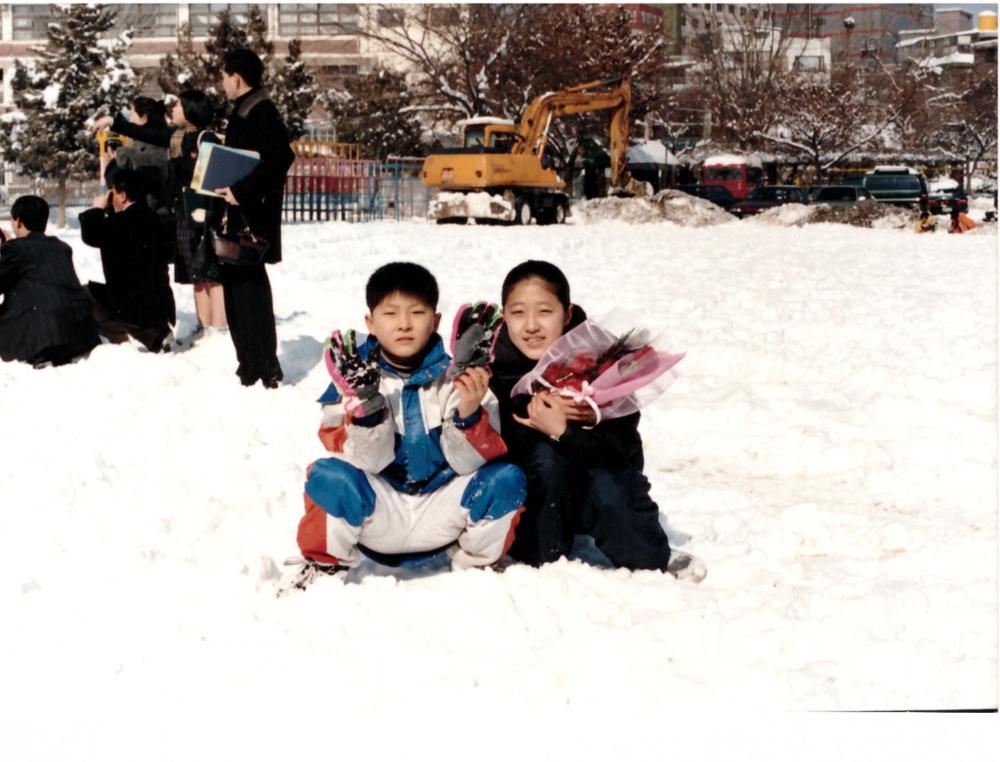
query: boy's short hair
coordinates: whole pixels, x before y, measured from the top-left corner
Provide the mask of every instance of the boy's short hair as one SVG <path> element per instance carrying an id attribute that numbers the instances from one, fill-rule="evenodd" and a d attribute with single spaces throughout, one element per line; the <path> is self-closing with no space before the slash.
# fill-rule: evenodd
<path id="1" fill-rule="evenodd" d="M 225 52 L 223 59 L 223 70 L 229 75 L 238 74 L 251 89 L 255 89 L 261 85 L 264 67 L 260 58 L 254 51 L 244 48 L 237 48 Z"/>
<path id="2" fill-rule="evenodd" d="M 139 200 L 146 190 L 147 183 L 141 174 L 135 170 L 127 169 L 122 169 L 115 173 L 112 185 L 114 190 L 125 194 L 128 200 L 133 202 Z"/>
<path id="3" fill-rule="evenodd" d="M 398 292 L 420 300 L 436 311 L 439 295 L 438 285 L 433 275 L 425 268 L 415 263 L 403 262 L 394 262 L 378 268 L 370 277 L 366 286 L 366 302 L 370 312 L 387 297 L 392 294 Z"/>
<path id="4" fill-rule="evenodd" d="M 18 197 L 10 209 L 11 219 L 16 220 L 31 232 L 44 233 L 47 227 L 49 212 L 49 205 L 43 198 L 31 195 Z"/>

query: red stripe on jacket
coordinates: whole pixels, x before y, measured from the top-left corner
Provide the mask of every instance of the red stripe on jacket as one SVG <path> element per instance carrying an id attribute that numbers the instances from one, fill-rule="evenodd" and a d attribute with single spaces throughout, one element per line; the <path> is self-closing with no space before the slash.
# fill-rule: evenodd
<path id="1" fill-rule="evenodd" d="M 481 408 L 481 414 L 478 421 L 472 426 L 462 431 L 468 441 L 487 462 L 503 456 L 507 452 L 507 448 L 499 433 L 490 425 L 488 413 Z"/>
<path id="2" fill-rule="evenodd" d="M 342 425 L 335 427 L 320 427 L 318 434 L 319 438 L 327 451 L 334 453 L 343 453 L 345 444 L 348 438 L 348 430 L 349 418 L 345 417 L 345 421 Z"/>

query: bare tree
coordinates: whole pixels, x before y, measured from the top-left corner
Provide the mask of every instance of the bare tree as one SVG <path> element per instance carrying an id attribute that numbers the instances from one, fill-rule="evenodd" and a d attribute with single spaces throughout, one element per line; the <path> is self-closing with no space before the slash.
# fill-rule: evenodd
<path id="1" fill-rule="evenodd" d="M 716 129 L 712 134 L 719 142 L 732 144 L 744 149 L 753 148 L 758 136 L 769 132 L 778 118 L 777 107 L 787 96 L 789 78 L 785 69 L 785 59 L 790 37 L 774 24 L 769 13 L 760 14 L 749 13 L 723 22 L 722 16 L 710 16 L 709 28 L 699 34 L 696 40 L 695 58 L 698 63 L 692 72 L 703 94 L 702 103 L 713 112 Z"/>
<path id="2" fill-rule="evenodd" d="M 952 93 L 952 97 L 937 99 L 941 106 L 937 113 L 937 123 L 928 131 L 925 142 L 929 146 L 935 147 L 963 166 L 966 192 L 972 191 L 971 180 L 980 163 L 988 159 L 997 160 L 997 68 L 991 67 L 980 73 L 979 77 L 970 85 Z"/>
<path id="3" fill-rule="evenodd" d="M 532 99 L 544 93 L 589 81 L 627 77 L 633 80 L 633 113 L 640 120 L 657 92 L 655 76 L 660 63 L 662 35 L 633 29 L 624 6 L 598 5 L 493 4 L 489 5 L 433 6 L 362 5 L 360 32 L 387 54 L 381 65 L 390 66 L 393 57 L 419 73 L 414 84 L 414 102 L 410 110 L 422 109 L 454 117 L 493 116 L 517 119 Z M 605 115 L 582 115 L 553 122 L 549 131 L 551 156 L 557 168 L 571 170 L 583 135 L 607 133 Z"/>

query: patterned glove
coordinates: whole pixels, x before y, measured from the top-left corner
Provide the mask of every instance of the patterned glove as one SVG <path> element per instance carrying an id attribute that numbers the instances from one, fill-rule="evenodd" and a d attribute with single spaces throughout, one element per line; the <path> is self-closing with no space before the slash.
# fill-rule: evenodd
<path id="1" fill-rule="evenodd" d="M 334 330 L 324 345 L 324 354 L 328 370 L 337 388 L 345 396 L 345 409 L 356 418 L 366 417 L 383 409 L 386 403 L 384 396 L 378 392 L 382 372 L 379 365 L 380 353 L 377 347 L 363 360 L 359 354 L 355 330 L 349 329 L 343 336 L 339 330 Z"/>
<path id="2" fill-rule="evenodd" d="M 473 303 L 464 305 L 459 309 L 454 322 L 451 346 L 452 362 L 447 372 L 447 378 L 454 378 L 472 367 L 486 367 L 492 363 L 494 356 L 494 346 L 499 335 L 502 318 L 502 311 L 500 307 L 488 302 L 477 301 Z"/>

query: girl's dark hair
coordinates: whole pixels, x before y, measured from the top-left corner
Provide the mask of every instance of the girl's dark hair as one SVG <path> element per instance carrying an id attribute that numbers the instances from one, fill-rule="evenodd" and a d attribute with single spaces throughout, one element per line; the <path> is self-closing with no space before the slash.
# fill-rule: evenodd
<path id="1" fill-rule="evenodd" d="M 189 89 L 182 92 L 178 95 L 185 120 L 200 130 L 206 129 L 211 123 L 214 116 L 214 111 L 208 96 L 201 90 Z"/>
<path id="2" fill-rule="evenodd" d="M 571 304 L 569 283 L 564 273 L 556 266 L 549 262 L 537 260 L 528 260 L 516 266 L 508 273 L 503 282 L 501 297 L 502 305 L 506 305 L 510 293 L 519 283 L 532 278 L 537 278 L 545 282 L 549 288 L 556 296 L 564 308 L 568 310 Z"/>
<path id="3" fill-rule="evenodd" d="M 138 115 L 147 118 L 147 124 L 154 126 L 166 126 L 166 107 L 163 101 L 159 101 L 145 96 L 137 96 L 132 102 L 132 106 Z"/>

